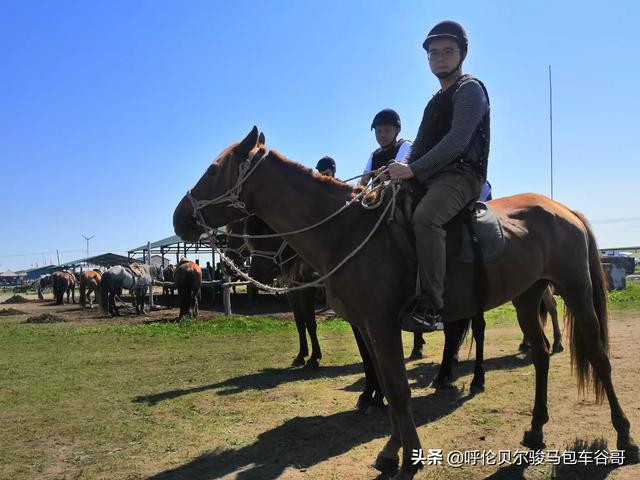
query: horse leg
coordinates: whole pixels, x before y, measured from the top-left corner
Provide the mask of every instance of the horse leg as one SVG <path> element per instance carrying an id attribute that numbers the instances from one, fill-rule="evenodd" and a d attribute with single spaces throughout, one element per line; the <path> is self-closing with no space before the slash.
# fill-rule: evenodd
<path id="1" fill-rule="evenodd" d="M 551 317 L 553 329 L 553 337 L 554 339 L 552 349 L 552 353 L 559 353 L 565 350 L 562 343 L 562 334 L 559 326 L 557 304 L 553 296 L 551 289 L 550 288 L 544 293 L 543 300 L 546 309 Z"/>
<path id="2" fill-rule="evenodd" d="M 319 361 L 322 357 L 321 351 L 317 335 L 317 323 L 315 313 L 315 287 L 300 291 L 301 297 L 301 304 L 303 316 L 307 332 L 308 332 L 312 348 L 311 355 L 306 363 L 306 367 L 313 368 L 319 368 Z"/>
<path id="3" fill-rule="evenodd" d="M 291 307 L 293 311 L 297 330 L 299 338 L 299 352 L 292 362 L 292 366 L 296 367 L 305 365 L 305 358 L 309 353 L 307 340 L 305 330 L 304 314 L 300 299 L 301 292 L 293 292 L 287 296 Z"/>
<path id="4" fill-rule="evenodd" d="M 193 290 L 193 314 L 194 318 L 197 318 L 199 314 L 199 298 L 198 291 Z"/>
<path id="5" fill-rule="evenodd" d="M 611 366 L 606 346 L 601 339 L 601 329 L 606 327 L 606 318 L 601 324 L 594 308 L 593 295 L 587 281 L 586 286 L 580 289 L 568 289 L 563 297 L 566 303 L 566 307 L 570 313 L 568 317 L 573 330 L 571 355 L 578 372 L 585 372 L 583 377 L 579 377 L 579 386 L 585 386 L 589 375 L 586 360 L 590 363 L 595 377 L 593 381 L 596 393 L 596 400 L 600 400 L 603 389 L 606 394 L 610 406 L 612 423 L 617 433 L 617 449 L 625 451 L 625 463 L 636 463 L 640 460 L 639 449 L 630 434 L 630 423 L 623 410 L 617 398 L 611 377 Z"/>
<path id="6" fill-rule="evenodd" d="M 359 396 L 356 405 L 357 410 L 363 413 L 372 414 L 377 412 L 381 412 L 387 410 L 384 401 L 384 395 L 382 392 L 377 374 L 368 348 L 358 328 L 352 325 L 354 335 L 363 364 L 365 375 L 365 386 L 364 390 Z"/>
<path id="7" fill-rule="evenodd" d="M 412 479 L 416 473 L 423 465 L 419 463 L 415 465 L 412 461 L 413 453 L 421 448 L 420 443 L 410 407 L 410 400 L 411 394 L 406 374 L 402 341 L 401 331 L 394 322 L 371 322 L 369 328 L 362 334 L 374 360 L 374 365 L 378 374 L 388 401 L 392 425 L 392 432 L 390 438 L 377 457 L 374 466 L 378 469 L 384 471 L 398 464 L 398 453 L 401 446 L 403 450 L 402 464 L 399 473 L 393 478 L 399 480 Z"/>
<path id="8" fill-rule="evenodd" d="M 415 332 L 413 335 L 414 339 L 412 352 L 409 357 L 409 360 L 413 360 L 422 359 L 423 357 L 422 347 L 426 343 L 423 337 L 423 333 Z"/>
<path id="9" fill-rule="evenodd" d="M 480 312 L 472 318 L 472 327 L 473 337 L 476 344 L 476 354 L 474 370 L 474 376 L 470 386 L 470 390 L 472 394 L 478 393 L 484 391 L 485 373 L 483 366 L 484 348 L 484 339 L 486 323 L 483 312 Z"/>
<path id="10" fill-rule="evenodd" d="M 531 430 L 525 432 L 522 444 L 532 449 L 545 448 L 543 430 L 543 426 L 549 421 L 547 405 L 549 357 L 549 345 L 543 331 L 540 315 L 540 302 L 544 291 L 547 287 L 547 281 L 539 281 L 522 294 L 512 301 L 516 309 L 518 321 L 523 332 L 529 341 L 536 375 L 535 397 L 532 417 Z"/>
<path id="11" fill-rule="evenodd" d="M 463 319 L 444 323 L 445 346 L 444 346 L 441 364 L 437 375 L 432 384 L 437 390 L 456 390 L 456 388 L 452 383 L 453 375 L 452 370 L 454 358 L 457 354 L 459 347 L 462 342 L 471 320 L 469 319 Z"/>

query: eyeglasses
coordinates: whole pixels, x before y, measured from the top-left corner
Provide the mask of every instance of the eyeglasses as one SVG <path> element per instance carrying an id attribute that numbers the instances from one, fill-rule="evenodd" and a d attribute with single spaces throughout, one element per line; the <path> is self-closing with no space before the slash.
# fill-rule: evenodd
<path id="1" fill-rule="evenodd" d="M 445 48 L 441 50 L 431 49 L 427 52 L 429 60 L 433 60 L 439 58 L 447 59 L 452 57 L 455 53 L 461 51 L 453 48 Z"/>

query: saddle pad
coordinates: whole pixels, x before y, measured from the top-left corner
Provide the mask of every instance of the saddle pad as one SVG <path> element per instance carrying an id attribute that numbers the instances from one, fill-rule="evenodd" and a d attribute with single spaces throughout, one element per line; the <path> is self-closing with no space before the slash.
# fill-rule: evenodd
<path id="1" fill-rule="evenodd" d="M 480 242 L 484 262 L 490 261 L 498 256 L 502 253 L 504 246 L 504 239 L 502 227 L 498 215 L 485 203 L 477 201 L 471 221 L 476 235 Z M 463 234 L 462 245 L 458 254 L 454 257 L 454 261 L 469 263 L 474 262 L 474 254 L 472 242 L 467 226 L 463 225 Z"/>

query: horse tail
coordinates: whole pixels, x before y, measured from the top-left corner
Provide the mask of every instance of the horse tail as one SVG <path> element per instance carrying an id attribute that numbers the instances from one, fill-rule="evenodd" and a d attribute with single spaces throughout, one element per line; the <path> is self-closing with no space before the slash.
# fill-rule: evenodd
<path id="1" fill-rule="evenodd" d="M 80 300 L 79 300 L 81 305 L 84 306 L 86 302 L 86 278 L 87 277 L 83 276 L 80 279 Z"/>
<path id="2" fill-rule="evenodd" d="M 108 294 L 110 286 L 111 280 L 111 273 L 107 271 L 102 275 L 100 283 L 98 289 L 98 302 L 102 311 L 105 313 L 109 313 L 108 298 Z"/>
<path id="3" fill-rule="evenodd" d="M 588 248 L 589 273 L 591 282 L 593 307 L 596 315 L 599 329 L 599 335 L 605 354 L 608 354 L 609 345 L 608 328 L 608 307 L 607 303 L 608 293 L 606 275 L 602 266 L 596 238 L 586 218 L 581 213 L 573 211 L 574 215 L 578 217 L 583 224 L 587 234 Z M 584 392 L 592 383 L 597 403 L 602 402 L 605 394 L 602 382 L 595 373 L 588 359 L 586 353 L 594 339 L 587 339 L 580 333 L 580 324 L 575 322 L 575 317 L 569 309 L 565 307 L 565 316 L 571 338 L 571 363 L 577 377 L 579 391 Z"/>
<path id="4" fill-rule="evenodd" d="M 193 272 L 187 272 L 188 274 L 182 277 L 182 281 L 180 285 L 176 285 L 179 290 L 180 302 L 180 311 L 179 318 L 189 314 L 191 305 L 192 295 L 193 277 L 189 274 Z"/>

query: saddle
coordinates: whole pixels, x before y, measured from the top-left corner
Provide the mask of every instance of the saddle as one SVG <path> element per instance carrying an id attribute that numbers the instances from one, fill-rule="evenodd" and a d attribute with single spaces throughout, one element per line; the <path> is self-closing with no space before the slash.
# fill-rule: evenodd
<path id="1" fill-rule="evenodd" d="M 447 261 L 467 263 L 473 263 L 478 261 L 477 255 L 481 254 L 482 263 L 488 262 L 499 256 L 504 248 L 504 238 L 502 226 L 498 216 L 486 203 L 478 201 L 472 201 L 463 210 L 444 226 L 446 233 L 446 249 Z M 394 241 L 402 250 L 416 258 L 415 237 L 411 220 L 414 210 L 423 195 L 416 195 L 415 190 L 403 188 L 398 194 L 397 204 L 392 221 L 389 226 Z"/>
<path id="2" fill-rule="evenodd" d="M 136 262 L 132 262 L 130 263 L 129 263 L 128 267 L 134 277 L 142 277 L 144 274 L 141 269 L 139 264 Z"/>

